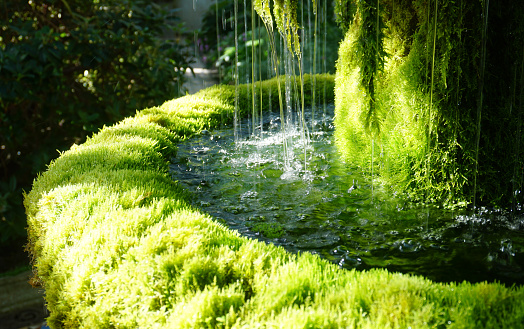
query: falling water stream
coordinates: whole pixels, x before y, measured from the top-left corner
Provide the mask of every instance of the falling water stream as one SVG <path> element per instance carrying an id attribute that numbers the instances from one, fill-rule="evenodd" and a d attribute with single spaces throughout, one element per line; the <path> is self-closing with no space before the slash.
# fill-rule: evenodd
<path id="1" fill-rule="evenodd" d="M 334 106 L 328 106 L 326 116 L 315 115 L 317 121 L 312 121 L 311 112 L 307 113 L 306 120 L 315 127 L 308 144 L 303 144 L 298 122 L 281 131 L 279 115 L 265 115 L 263 134 L 252 136 L 249 128 L 238 134 L 236 144 L 233 129 L 206 132 L 179 145 L 178 154 L 171 167 L 174 179 L 194 194 L 193 204 L 242 235 L 279 245 L 293 252 L 313 252 L 347 269 L 385 268 L 391 271 L 423 275 L 437 281 L 499 281 L 509 285 L 524 283 L 524 216 L 502 211 L 483 209 L 474 215 L 466 211 L 453 211 L 412 203 L 405 198 L 383 190 L 378 183 L 372 190 L 371 177 L 361 170 L 341 161 L 334 144 L 332 117 Z M 288 134 L 288 147 L 291 154 L 286 167 L 282 153 L 283 133 Z M 308 157 L 308 167 L 304 167 L 304 156 Z M 250 127 L 251 123 L 245 120 L 242 126 Z"/>
<path id="2" fill-rule="evenodd" d="M 194 194 L 192 204 L 245 236 L 281 246 L 292 252 L 309 252 L 317 254 L 347 269 L 385 268 L 391 271 L 421 275 L 436 281 L 497 281 L 510 285 L 524 283 L 524 216 L 520 205 L 514 205 L 510 212 L 480 208 L 473 214 L 467 210 L 455 211 L 415 203 L 382 187 L 372 168 L 358 168 L 343 162 L 338 156 L 333 137 L 333 106 L 323 105 L 323 115 L 315 112 L 315 108 L 303 113 L 303 75 L 305 58 L 311 74 L 321 67 L 326 73 L 327 1 L 312 6 L 301 4 L 301 27 L 298 32 L 303 42 L 302 53 L 287 48 L 283 35 L 274 31 L 273 21 L 258 7 L 258 29 L 255 29 L 255 7 L 247 8 L 247 1 L 234 0 L 234 11 L 230 13 L 235 35 L 235 116 L 231 129 L 203 133 L 178 146 L 178 154 L 171 167 L 174 179 Z M 257 112 L 257 78 L 262 79 L 261 53 L 267 51 L 268 77 L 277 77 L 279 109 L 269 109 L 280 113 L 268 115 Z M 241 75 L 251 86 L 248 97 L 251 101 L 248 119 L 242 120 L 237 115 L 239 103 L 239 85 Z M 239 36 L 239 6 L 243 2 L 244 34 Z M 239 60 L 239 41 L 244 42 L 246 61 L 242 68 Z M 265 28 L 268 45 L 262 49 L 261 21 Z M 251 14 L 251 40 L 248 40 L 247 12 Z M 323 33 L 323 45 L 319 52 L 317 33 Z M 313 77 L 311 87 L 315 101 L 316 81 Z M 222 27 L 226 28 L 226 13 L 222 11 Z M 428 125 L 428 150 L 432 126 Z M 375 140 L 370 157 L 374 162 Z M 260 109 L 264 101 L 260 90 Z M 433 61 L 434 66 L 435 39 L 433 41 Z M 432 89 L 434 68 L 431 66 Z M 217 0 L 217 28 L 219 23 Z M 258 78 L 255 63 L 259 65 Z M 324 83 L 323 96 L 327 93 Z M 437 11 L 435 6 L 435 29 Z M 285 79 L 278 79 L 284 73 Z"/>

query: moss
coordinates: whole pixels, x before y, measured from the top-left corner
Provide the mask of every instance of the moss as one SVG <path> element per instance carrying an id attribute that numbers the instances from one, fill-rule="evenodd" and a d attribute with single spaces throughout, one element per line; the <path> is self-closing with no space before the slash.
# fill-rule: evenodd
<path id="1" fill-rule="evenodd" d="M 279 238 L 283 236 L 284 232 L 284 230 L 282 226 L 277 223 L 272 223 L 262 222 L 260 223 L 256 223 L 252 225 L 250 225 L 250 228 L 254 231 L 262 234 L 266 237 L 271 239 L 275 238 Z"/>
<path id="2" fill-rule="evenodd" d="M 175 147 L 170 144 L 209 128 L 228 123 L 234 95 L 228 85 L 207 89 L 195 95 L 168 102 L 162 106 L 144 110 L 112 127 L 105 127 L 85 143 L 63 153 L 35 182 L 25 201 L 28 217 L 29 247 L 34 257 L 33 266 L 38 279 L 45 288 L 49 315 L 48 324 L 53 328 L 255 328 L 259 327 L 300 328 L 312 327 L 337 328 L 415 327 L 420 328 L 452 326 L 459 327 L 518 326 L 524 319 L 524 289 L 506 288 L 498 284 L 438 284 L 422 278 L 376 270 L 364 272 L 348 271 L 308 253 L 293 255 L 278 247 L 241 237 L 212 218 L 188 205 L 189 194 L 170 178 L 167 168 Z M 262 83 L 265 94 L 276 82 L 272 80 Z M 323 76 L 316 80 L 324 79 L 333 87 L 333 77 Z M 250 100 L 245 96 L 242 85 L 240 96 L 242 103 Z"/>
<path id="3" fill-rule="evenodd" d="M 367 1 L 358 2 L 356 14 L 350 1 L 338 0 L 338 10 L 347 20 L 341 23 L 346 31 L 346 37 L 340 48 L 337 66 L 336 106 L 338 143 L 343 155 L 350 161 L 359 163 L 365 171 L 373 172 L 383 182 L 399 193 L 405 193 L 417 201 L 436 202 L 452 207 L 473 204 L 508 207 L 522 201 L 519 192 L 522 184 L 521 115 L 522 94 L 517 92 L 522 86 L 523 71 L 516 71 L 515 62 L 521 69 L 524 62 L 522 50 L 524 32 L 523 15 L 524 7 L 521 3 L 510 6 L 490 3 L 487 35 L 483 32 L 488 14 L 483 12 L 486 1 L 473 2 L 461 1 L 380 1 L 381 11 L 376 20 L 385 22 L 384 39 L 379 36 L 387 56 L 367 39 L 372 40 L 370 19 L 361 6 Z M 383 71 L 376 69 L 378 60 L 384 57 Z"/>

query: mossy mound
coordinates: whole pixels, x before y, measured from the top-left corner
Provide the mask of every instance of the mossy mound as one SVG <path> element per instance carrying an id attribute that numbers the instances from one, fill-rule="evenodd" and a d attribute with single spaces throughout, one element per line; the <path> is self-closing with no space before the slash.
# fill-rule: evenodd
<path id="1" fill-rule="evenodd" d="M 441 203 L 447 206 L 482 205 L 508 207 L 522 202 L 523 165 L 522 106 L 524 98 L 524 2 L 505 4 L 486 1 L 380 1 L 380 9 L 377 13 L 374 0 L 363 0 L 352 6 L 351 0 L 338 0 L 347 5 L 343 22 L 347 32 L 339 51 L 336 94 L 337 138 L 341 151 L 349 162 L 358 164 L 367 171 L 372 169 L 382 183 L 419 201 Z"/>
<path id="2" fill-rule="evenodd" d="M 104 128 L 85 143 L 67 150 L 39 176 L 25 199 L 29 228 L 29 248 L 34 258 L 35 281 L 45 286 L 47 304 L 50 314 L 48 324 L 53 328 L 408 328 L 471 328 L 494 327 L 517 328 L 524 323 L 524 289 L 507 288 L 499 284 L 438 284 L 423 278 L 377 270 L 362 272 L 348 271 L 308 253 L 293 255 L 280 248 L 244 238 L 188 204 L 190 194 L 173 181 L 168 172 L 170 158 L 176 153 L 176 143 L 201 131 L 230 123 L 234 90 L 232 86 L 215 86 L 194 95 L 167 102 L 163 106 L 144 110 L 112 127 Z M 326 81 L 330 91 L 334 89 L 333 76 L 317 76 L 317 82 Z M 246 86 L 241 86 L 238 103 L 247 104 Z M 262 84 L 265 92 L 276 91 L 273 80 Z"/>

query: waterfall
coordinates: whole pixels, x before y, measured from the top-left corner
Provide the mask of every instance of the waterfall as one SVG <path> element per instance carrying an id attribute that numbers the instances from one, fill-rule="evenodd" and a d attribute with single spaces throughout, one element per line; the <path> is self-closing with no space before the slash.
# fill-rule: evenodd
<path id="1" fill-rule="evenodd" d="M 475 160 L 474 185 L 473 198 L 473 208 L 476 209 L 477 180 L 478 172 L 478 160 L 480 142 L 481 130 L 481 123 L 483 100 L 484 92 L 483 94 L 484 79 L 486 56 L 487 29 L 488 21 L 489 0 L 483 0 L 483 17 L 481 54 L 480 65 L 480 71 L 478 91 L 477 108 L 477 126 L 476 137 Z"/>
<path id="2" fill-rule="evenodd" d="M 327 72 L 326 64 L 327 60 L 326 43 L 327 45 L 327 28 L 328 24 L 327 15 L 327 0 L 324 0 L 323 5 L 324 3 L 323 16 L 324 29 L 323 38 L 323 50 L 322 48 L 323 56 L 322 55 L 323 68 L 322 73 L 326 74 Z M 326 81 L 324 78 L 323 89 L 323 112 L 324 118 L 326 115 L 327 108 L 326 99 Z"/>
<path id="3" fill-rule="evenodd" d="M 269 0 L 253 0 L 254 2 L 255 10 L 262 20 L 265 26 L 268 36 L 270 47 L 271 66 L 275 74 L 277 83 L 279 103 L 281 126 L 282 135 L 284 136 L 285 126 L 285 120 L 282 96 L 281 84 L 279 70 L 279 62 L 277 52 L 275 36 L 273 26 L 273 18 L 270 9 Z M 283 137 L 283 148 L 284 160 L 286 163 L 287 153 L 287 141 Z"/>
<path id="4" fill-rule="evenodd" d="M 431 147 L 432 122 L 433 110 L 433 103 L 434 81 L 435 60 L 436 42 L 437 25 L 438 17 L 438 0 L 435 0 L 434 26 L 432 54 L 431 77 L 430 98 L 427 122 L 428 127 L 427 140 L 427 148 L 426 155 L 427 153 L 426 166 L 426 182 L 428 190 L 431 183 L 431 163 L 430 159 Z"/>
<path id="5" fill-rule="evenodd" d="M 263 53 L 262 44 L 262 37 L 260 27 L 260 19 L 261 18 L 257 17 L 257 24 L 258 22 L 257 31 L 259 43 L 258 57 L 259 69 L 259 88 L 260 86 L 259 92 L 260 100 L 259 104 L 260 108 L 260 138 L 263 138 L 263 103 L 262 82 L 262 51 Z M 254 5 L 252 5 L 252 13 L 253 17 L 255 15 L 254 10 Z"/>
<path id="6" fill-rule="evenodd" d="M 317 38 L 318 16 L 318 1 L 314 1 L 313 4 L 314 26 L 313 35 L 314 42 L 313 43 L 313 49 L 312 72 L 311 78 L 312 90 L 312 127 L 314 127 L 315 118 L 316 102 L 316 78 L 315 74 L 317 73 L 316 69 L 317 53 Z"/>
<path id="7" fill-rule="evenodd" d="M 257 122 L 256 118 L 255 87 L 255 79 L 256 75 L 255 68 L 255 59 L 256 61 L 255 52 L 255 31 L 256 33 L 255 25 L 254 6 L 251 1 L 251 85 L 252 107 L 252 135 L 255 136 Z M 246 25 L 246 30 L 247 28 L 247 22 Z M 246 37 L 247 39 L 247 32 Z M 246 49 L 247 52 L 247 46 Z M 262 125 L 261 128 L 262 130 Z"/>
<path id="8" fill-rule="evenodd" d="M 219 18 L 218 1 L 220 0 L 216 0 L 215 2 L 216 24 L 217 44 L 217 56 L 220 57 L 220 41 L 219 22 Z M 221 84 L 221 76 L 222 75 L 218 74 L 219 84 Z"/>
<path id="9" fill-rule="evenodd" d="M 519 163 L 520 153 L 521 129 L 521 122 L 523 102 L 524 84 L 524 50 L 523 48 L 520 77 L 520 81 L 519 104 L 517 108 L 518 109 L 517 120 L 518 126 L 517 124 L 516 142 L 515 153 L 516 157 L 514 166 L 512 192 L 512 198 L 513 196 L 512 205 L 512 211 L 516 211 L 516 206 L 518 202 L 517 196 L 521 191 L 516 189 L 520 189 L 522 185 L 522 175 L 520 181 L 518 179 L 520 167 Z M 516 91 L 516 87 L 515 85 L 514 94 Z M 517 181 L 519 181 L 518 188 L 517 185 Z M 517 79 L 515 75 L 515 80 Z M 516 80 L 515 84 L 516 85 Z"/>
<path id="10" fill-rule="evenodd" d="M 293 128 L 298 130 L 301 139 L 300 143 L 304 145 L 304 168 L 307 168 L 307 147 L 310 141 L 309 130 L 314 129 L 315 115 L 314 113 L 310 128 L 305 118 L 305 110 L 304 71 L 310 64 L 311 79 L 307 86 L 311 87 L 312 107 L 316 106 L 318 96 L 315 75 L 322 64 L 317 61 L 324 60 L 323 67 L 325 72 L 326 47 L 324 43 L 320 53 L 318 33 L 322 33 L 322 24 L 324 24 L 324 42 L 327 38 L 327 1 L 320 3 L 314 1 L 312 6 L 307 2 L 307 19 L 305 11 L 306 3 L 301 2 L 291 3 L 297 8 L 292 8 L 293 12 L 288 11 L 288 5 L 267 0 L 253 0 L 251 11 L 252 16 L 251 27 L 251 53 L 245 57 L 252 62 L 247 66 L 251 71 L 251 84 L 248 92 L 251 104 L 252 136 L 256 134 L 258 121 L 262 127 L 262 113 L 258 119 L 257 102 L 262 106 L 262 94 L 259 102 L 257 98 L 256 78 L 262 75 L 261 68 L 257 73 L 257 54 L 259 67 L 261 63 L 260 54 L 263 50 L 255 44 L 256 38 L 256 26 L 254 16 L 255 11 L 264 24 L 269 40 L 270 64 L 277 82 L 279 101 L 284 163 L 288 166 L 290 162 L 289 158 L 291 138 L 288 134 L 288 129 Z M 273 27 L 275 21 L 279 32 L 276 36 Z M 300 10 L 301 24 L 297 20 L 298 9 Z M 284 79 L 280 79 L 281 71 L 284 75 Z M 282 91 L 281 83 L 285 83 Z M 259 30 L 258 41 L 261 38 Z M 309 55 L 303 50 L 309 50 Z M 328 106 L 324 103 L 324 109 Z"/>
<path id="11" fill-rule="evenodd" d="M 237 143 L 239 139 L 238 135 L 239 135 L 238 119 L 239 89 L 239 82 L 238 59 L 238 21 L 238 0 L 234 0 L 234 23 L 235 45 L 235 63 L 234 61 L 235 69 L 235 90 L 234 113 L 234 135 L 235 143 Z"/>
<path id="12" fill-rule="evenodd" d="M 246 0 L 243 1 L 244 7 L 243 16 L 244 34 L 243 32 L 244 37 L 243 37 L 245 53 L 245 58 L 246 64 L 241 66 L 245 72 L 245 81 L 242 83 L 249 84 L 250 82 L 250 54 L 248 44 L 249 46 L 248 36 L 248 32 L 247 11 L 247 7 Z M 252 123 L 253 133 L 254 135 L 255 123 L 254 112 L 251 122 Z M 251 90 L 247 87 L 247 97 L 251 102 L 250 96 Z M 250 128 L 248 125 L 247 129 L 250 130 Z M 249 113 L 249 111 L 246 112 Z"/>

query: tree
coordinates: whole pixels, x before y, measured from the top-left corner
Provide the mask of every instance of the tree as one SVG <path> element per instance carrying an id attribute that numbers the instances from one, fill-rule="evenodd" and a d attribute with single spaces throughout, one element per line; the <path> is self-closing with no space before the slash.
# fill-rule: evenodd
<path id="1" fill-rule="evenodd" d="M 0 12 L 0 173 L 0 243 L 24 234 L 25 220 L 21 204 L 22 189 L 28 189 L 36 174 L 58 154 L 56 150 L 64 150 L 102 126 L 116 121 L 138 109 L 158 105 L 183 93 L 184 74 L 190 63 L 188 55 L 180 38 L 168 40 L 162 37 L 171 30 L 178 36 L 183 30 L 183 24 L 176 21 L 173 11 L 166 11 L 160 5 L 144 0 L 62 0 L 30 1 L 7 0 L 2 2 Z"/>

